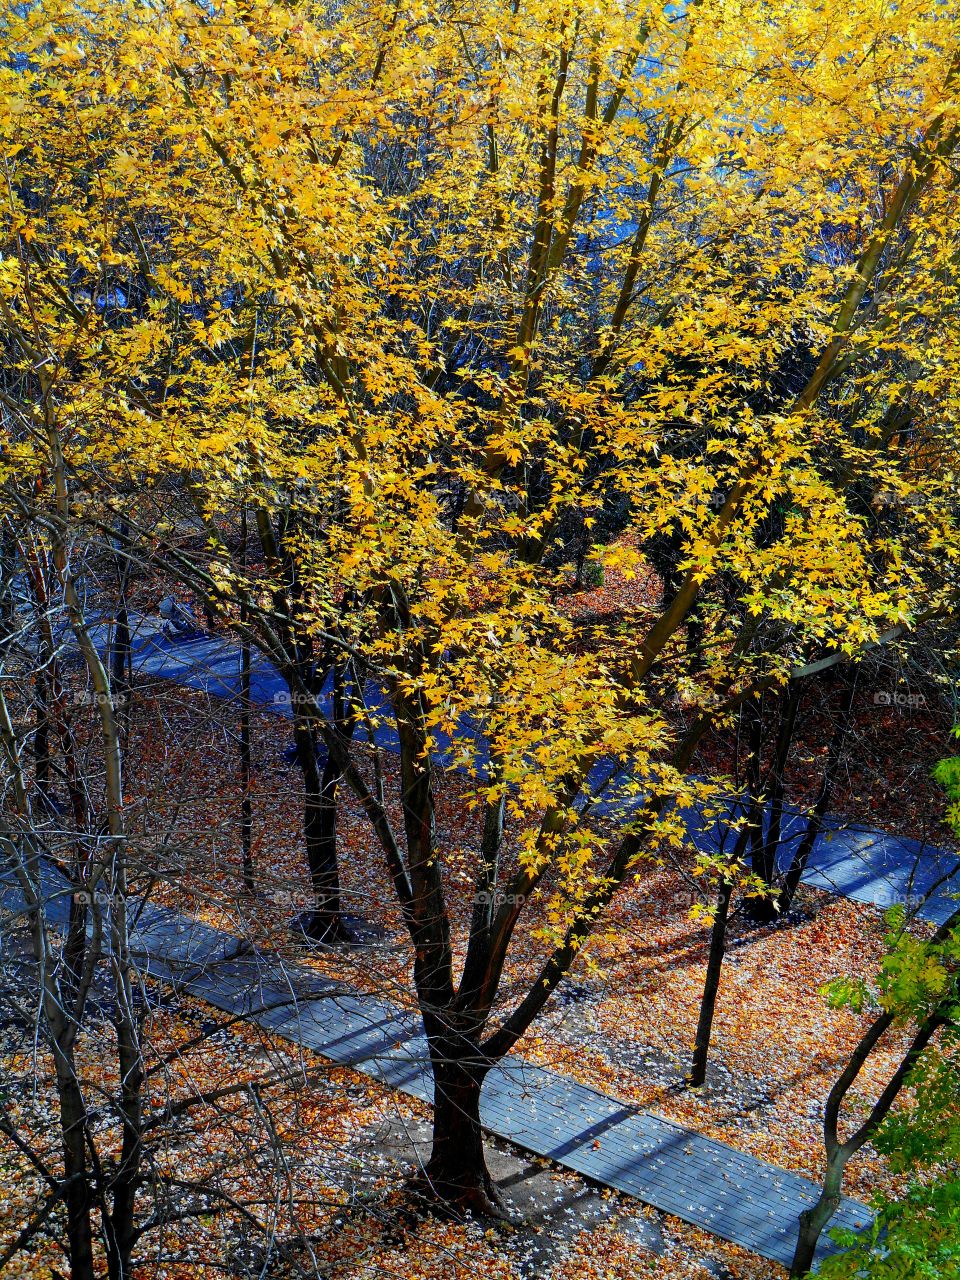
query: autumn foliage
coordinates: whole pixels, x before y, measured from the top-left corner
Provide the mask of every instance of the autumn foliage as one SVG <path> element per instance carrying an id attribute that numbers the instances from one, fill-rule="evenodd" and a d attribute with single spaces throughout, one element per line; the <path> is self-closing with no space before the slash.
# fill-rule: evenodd
<path id="1" fill-rule="evenodd" d="M 143 567 L 204 602 L 219 624 L 274 663 L 290 684 L 307 787 L 306 821 L 349 787 L 379 844 L 406 927 L 437 1088 L 435 1144 L 426 1179 L 442 1200 L 489 1210 L 498 1197 L 484 1166 L 477 1102 L 485 1073 L 522 1038 L 636 869 L 683 845 L 682 806 L 717 803 L 718 781 L 691 769 L 704 734 L 727 727 L 763 690 L 776 694 L 952 615 L 960 588 L 959 33 L 948 5 L 705 0 L 688 4 L 360 0 L 343 4 L 45 2 L 5 10 L 0 88 L 0 295 L 5 361 L 0 390 L 0 514 L 16 547 L 39 546 L 58 592 L 84 546 Z M 584 560 L 657 582 L 655 597 L 602 622 L 584 645 L 562 595 L 569 564 Z M 437 843 L 438 774 L 453 764 L 467 773 L 477 829 L 457 852 Z M 500 987 L 512 945 L 531 936 L 539 967 L 521 992 Z M 388 781 L 371 765 L 370 740 L 384 720 L 396 735 L 401 767 Z M 692 854 L 698 874 L 763 893 L 740 863 Z M 331 763 L 323 778 L 306 776 L 317 744 Z M 334 715 L 321 697 L 329 679 L 340 681 Z M 350 849 L 339 848 L 340 875 L 350 879 Z"/>

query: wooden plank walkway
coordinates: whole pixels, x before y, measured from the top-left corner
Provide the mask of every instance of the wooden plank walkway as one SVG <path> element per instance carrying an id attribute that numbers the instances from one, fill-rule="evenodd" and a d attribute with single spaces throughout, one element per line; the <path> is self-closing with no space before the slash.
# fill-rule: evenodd
<path id="1" fill-rule="evenodd" d="M 574 1171 L 783 1265 L 790 1263 L 796 1238 L 798 1213 L 818 1194 L 813 1182 L 513 1055 L 489 1074 L 482 1094 L 482 1119 L 488 1132 Z M 147 904 L 140 916 L 136 942 L 143 971 L 230 1014 L 239 1015 L 338 1064 L 347 1065 L 420 1100 L 432 1103 L 432 1086 L 419 1016 L 380 998 L 365 997 L 324 979 L 307 965 L 285 963 L 275 954 L 255 950 L 236 937 L 168 909 Z M 66 920 L 68 909 L 67 887 L 52 872 L 44 889 L 49 920 Z M 833 1225 L 864 1227 L 872 1216 L 866 1206 L 845 1198 Z M 25 909 L 18 888 L 0 879 L 0 904 L 17 915 Z M 823 1254 L 834 1247 L 824 1239 Z"/>

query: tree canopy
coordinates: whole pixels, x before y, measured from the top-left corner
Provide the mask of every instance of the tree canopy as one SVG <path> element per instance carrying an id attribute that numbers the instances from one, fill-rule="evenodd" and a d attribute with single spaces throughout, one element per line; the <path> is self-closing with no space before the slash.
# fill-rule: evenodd
<path id="1" fill-rule="evenodd" d="M 441 1094 L 472 1121 L 476 1143 L 440 1142 L 430 1171 L 453 1198 L 485 1194 L 476 1099 L 484 1074 L 527 1030 L 640 860 L 684 839 L 678 808 L 717 789 L 689 771 L 700 738 L 760 692 L 856 657 L 954 608 L 960 586 L 957 248 L 960 216 L 957 24 L 948 6 L 856 0 L 838 10 L 813 0 L 704 0 L 689 4 L 356 0 L 337 5 L 46 0 L 4 12 L 0 136 L 5 161 L 0 298 L 4 326 L 0 514 L 68 555 L 72 540 L 105 536 L 129 560 L 156 564 L 199 595 L 289 678 L 300 712 L 360 800 L 385 857 L 415 952 L 414 978 Z M 580 642 L 558 587 L 578 541 L 601 563 L 658 578 L 659 594 Z M 457 851 L 438 847 L 434 819 L 441 751 L 471 773 L 478 828 Z M 401 780 L 389 795 L 362 756 L 368 686 L 382 690 L 401 748 Z M 539 970 L 522 993 L 499 990 L 508 948 L 527 927 L 538 944 Z M 322 712 L 319 689 L 338 662 L 354 671 L 349 730 Z M 622 810 L 612 827 L 592 814 L 599 776 L 618 769 Z M 261 547 L 255 565 L 237 553 L 236 520 L 250 511 Z"/>

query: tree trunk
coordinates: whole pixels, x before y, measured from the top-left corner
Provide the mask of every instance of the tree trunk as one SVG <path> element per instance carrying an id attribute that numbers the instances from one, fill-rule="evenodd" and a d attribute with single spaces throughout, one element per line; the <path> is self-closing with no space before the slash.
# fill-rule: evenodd
<path id="1" fill-rule="evenodd" d="M 251 744 L 250 690 L 251 676 L 251 656 L 249 640 L 243 639 L 241 646 L 240 679 L 241 691 L 239 759 L 240 786 L 241 790 L 240 811 L 242 878 L 244 888 L 252 894 L 255 890 L 255 877 L 252 852 Z"/>
<path id="2" fill-rule="evenodd" d="M 480 1115 L 480 1094 L 487 1067 L 472 1056 L 462 1043 L 445 1038 L 431 1048 L 434 1085 L 434 1113 L 432 1151 L 421 1181 L 422 1192 L 441 1210 L 455 1214 L 469 1212 L 478 1217 L 505 1217 L 503 1202 L 486 1166 Z"/>
<path id="3" fill-rule="evenodd" d="M 109 1217 L 109 1236 L 106 1249 L 109 1280 L 129 1280 L 133 1267 L 133 1253 L 138 1237 L 135 1217 L 139 1174 L 142 1155 L 142 1145 L 139 1090 L 142 1086 L 142 1077 L 136 1082 L 137 1094 L 135 1102 L 137 1129 L 132 1133 L 125 1128 L 122 1154 L 117 1175 L 113 1184 L 112 1208 Z"/>
<path id="4" fill-rule="evenodd" d="M 733 890 L 733 880 L 731 876 L 721 881 L 712 928 L 704 989 L 701 1002 L 693 1056 L 688 1080 L 689 1086 L 700 1087 L 705 1080 L 713 1023 L 725 952 L 725 937 L 730 904 Z"/>
<path id="5" fill-rule="evenodd" d="M 50 722 L 48 681 L 43 670 L 37 670 L 34 678 L 36 701 L 35 707 L 36 723 L 33 738 L 33 750 L 37 788 L 43 803 L 48 807 L 51 799 L 50 736 Z"/>
<path id="6" fill-rule="evenodd" d="M 395 685 L 392 691 L 400 746 L 402 800 L 410 891 L 407 917 L 414 950 L 414 980 L 429 1047 L 434 1089 L 433 1150 L 422 1177 L 415 1185 L 440 1212 L 502 1218 L 507 1216 L 485 1163 L 480 1117 L 480 1097 L 483 1080 L 494 1059 L 479 1046 L 487 1015 L 484 1010 L 459 1008 L 453 980 L 453 954 L 450 939 L 450 920 L 444 898 L 440 853 L 435 843 L 434 770 L 417 704 Z M 494 859 L 499 842 L 496 815 L 488 814 L 490 826 L 485 822 L 486 856 Z"/>
<path id="7" fill-rule="evenodd" d="M 314 906 L 305 931 L 319 941 L 337 941 L 346 935 L 341 913 L 341 894 L 337 856 L 336 823 L 337 789 L 341 774 L 329 756 L 324 761 L 322 773 L 318 762 L 316 733 L 305 721 L 298 721 L 295 728 L 297 755 L 304 781 L 304 833 Z"/>
<path id="8" fill-rule="evenodd" d="M 824 819 L 832 798 L 834 782 L 840 766 L 846 734 L 849 726 L 859 673 L 859 664 L 855 664 L 846 675 L 846 689 L 830 745 L 820 789 L 805 831 L 786 876 L 780 896 L 780 909 L 783 914 L 791 907 L 814 846 L 823 826 Z"/>
<path id="9" fill-rule="evenodd" d="M 744 780 L 748 821 L 746 838 L 749 845 L 751 870 L 763 880 L 765 850 L 764 845 L 764 807 L 761 801 L 761 759 L 763 744 L 763 715 L 765 698 L 747 700 L 742 709 L 741 722 L 746 732 L 747 744 Z M 757 923 L 768 918 L 769 907 L 755 898 L 744 903 L 745 914 Z"/>
<path id="10" fill-rule="evenodd" d="M 131 568 L 129 559 L 120 560 L 120 550 L 129 541 L 129 525 L 126 518 L 122 518 L 119 523 L 116 542 L 117 552 L 117 587 L 118 605 L 109 663 L 111 688 L 118 721 L 118 728 L 125 747 L 129 724 L 132 692 L 132 641 L 128 608 L 128 592 Z"/>
<path id="11" fill-rule="evenodd" d="M 240 722 L 239 765 L 241 794 L 240 819 L 242 878 L 244 889 L 252 894 L 255 890 L 255 878 L 252 854 L 251 742 L 250 694 L 251 690 L 251 647 L 245 631 L 241 640 L 240 661 Z M 241 568 L 246 572 L 248 535 L 246 504 L 241 507 Z M 240 615 L 241 625 L 245 628 L 248 622 L 248 607 L 245 598 L 241 600 Z"/>
<path id="12" fill-rule="evenodd" d="M 777 880 L 777 856 L 781 839 L 785 784 L 785 772 L 795 732 L 801 693 L 800 681 L 794 681 L 787 693 L 781 716 L 774 755 L 767 781 L 769 790 L 768 811 L 769 815 L 765 833 L 762 828 L 756 835 L 752 864 L 752 871 L 772 890 Z M 746 905 L 747 914 L 758 923 L 772 924 L 779 916 L 777 895 L 752 898 Z"/>
<path id="13" fill-rule="evenodd" d="M 809 1273 L 813 1266 L 818 1243 L 824 1229 L 835 1214 L 840 1202 L 843 1174 L 846 1158 L 843 1148 L 839 1148 L 828 1162 L 820 1196 L 815 1204 L 800 1214 L 798 1239 L 790 1272 L 790 1280 L 798 1280 Z"/>
<path id="14" fill-rule="evenodd" d="M 304 826 L 308 862 L 314 899 L 314 911 L 304 930 L 319 941 L 354 941 L 355 937 L 343 915 L 337 851 L 338 788 L 343 776 L 342 770 L 331 754 L 320 752 L 318 760 L 318 735 L 316 727 L 307 720 L 295 721 L 295 734 L 298 758 L 303 771 L 305 787 L 305 811 Z M 352 741 L 358 724 L 345 689 L 346 675 L 342 668 L 334 668 L 333 722 L 341 742 L 345 745 Z"/>
<path id="15" fill-rule="evenodd" d="M 111 686 L 118 713 L 123 714 L 127 713 L 130 697 L 130 684 L 129 677 L 132 661 L 130 625 L 125 593 L 121 599 L 117 614 L 111 652 Z"/>
<path id="16" fill-rule="evenodd" d="M 832 790 L 832 781 L 828 782 L 829 775 L 825 775 L 823 786 L 813 811 L 809 816 L 805 831 L 786 876 L 779 897 L 779 901 L 781 914 L 786 914 L 792 906 L 808 863 L 810 855 L 822 830 L 826 809 L 829 804 Z"/>
<path id="17" fill-rule="evenodd" d="M 838 1126 L 841 1106 L 851 1087 L 873 1052 L 895 1020 L 894 1012 L 884 1011 L 867 1029 L 830 1092 L 825 1109 L 824 1128 L 826 1155 L 826 1168 L 820 1197 L 814 1206 L 800 1214 L 798 1240 L 790 1273 L 791 1280 L 807 1275 L 812 1266 L 819 1238 L 840 1204 L 844 1171 L 848 1162 L 872 1136 L 886 1117 L 921 1055 L 939 1029 L 950 1021 L 941 1010 L 934 1010 L 919 1024 L 911 1044 L 874 1104 L 866 1120 L 842 1144 L 838 1139 Z M 957 923 L 958 911 L 944 923 L 930 941 L 934 946 L 950 935 Z"/>
<path id="18" fill-rule="evenodd" d="M 693 1088 L 704 1084 L 715 1011 L 725 953 L 726 931 L 734 885 L 734 874 L 744 856 L 751 833 L 751 826 L 749 820 L 740 831 L 730 861 L 730 874 L 721 881 L 711 934 L 704 989 L 700 1009 L 694 1050 L 688 1082 Z"/>
<path id="19" fill-rule="evenodd" d="M 94 1280 L 93 1241 L 91 1223 L 91 1195 L 86 1156 L 86 1113 L 83 1099 L 70 1056 L 54 1046 L 56 1067 L 65 1180 L 63 1197 L 66 1209 L 68 1250 L 72 1280 Z"/>
<path id="20" fill-rule="evenodd" d="M 129 941 L 124 905 L 116 941 L 118 952 L 115 985 L 118 1012 L 116 1023 L 120 1092 L 120 1111 L 123 1127 L 120 1156 L 112 1180 L 112 1207 L 108 1219 L 107 1258 L 109 1280 L 128 1280 L 132 1273 L 132 1256 L 138 1237 L 136 1223 L 137 1194 L 144 1151 L 143 1136 L 143 1090 L 145 1071 L 141 1043 L 141 1025 L 133 1002 L 133 989 L 128 970 Z"/>

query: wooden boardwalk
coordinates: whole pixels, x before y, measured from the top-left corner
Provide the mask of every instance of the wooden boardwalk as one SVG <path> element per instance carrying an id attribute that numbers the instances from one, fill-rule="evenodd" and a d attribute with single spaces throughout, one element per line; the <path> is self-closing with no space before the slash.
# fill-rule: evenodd
<path id="1" fill-rule="evenodd" d="M 489 1074 L 482 1095 L 482 1119 L 487 1131 L 520 1147 L 781 1264 L 789 1264 L 795 1243 L 798 1213 L 817 1196 L 813 1182 L 513 1055 Z M 230 1014 L 240 1016 L 335 1063 L 347 1065 L 422 1101 L 433 1102 L 425 1042 L 418 1016 L 382 999 L 363 996 L 323 979 L 307 965 L 286 963 L 273 953 L 257 951 L 236 937 L 169 910 L 147 904 L 140 917 L 136 942 L 141 970 Z M 69 895 L 52 873 L 46 887 L 48 920 L 66 919 Z M 846 1198 L 833 1225 L 864 1227 L 872 1216 L 866 1206 Z M 24 910 L 19 890 L 8 881 L 0 883 L 0 904 L 17 915 Z M 823 1252 L 833 1248 L 825 1238 Z"/>

